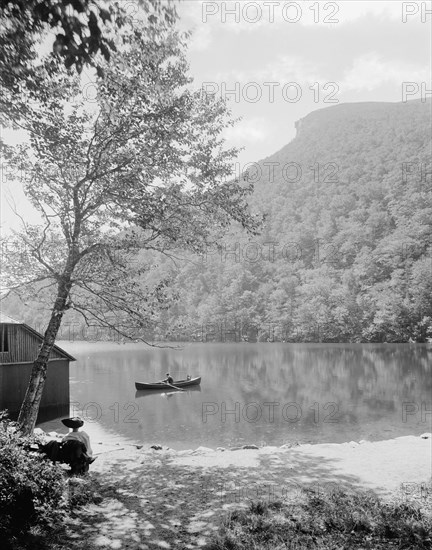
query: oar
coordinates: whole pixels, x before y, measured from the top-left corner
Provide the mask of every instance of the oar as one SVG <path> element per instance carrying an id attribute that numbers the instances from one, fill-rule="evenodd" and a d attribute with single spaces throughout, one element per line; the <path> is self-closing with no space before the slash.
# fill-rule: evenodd
<path id="1" fill-rule="evenodd" d="M 182 391 L 187 391 L 183 389 L 170 384 L 167 382 L 163 382 L 167 385 L 177 390 Z"/>
<path id="2" fill-rule="evenodd" d="M 159 382 L 162 383 L 163 383 L 167 385 L 168 386 L 180 391 L 186 391 L 181 388 L 174 386 L 163 380 Z"/>

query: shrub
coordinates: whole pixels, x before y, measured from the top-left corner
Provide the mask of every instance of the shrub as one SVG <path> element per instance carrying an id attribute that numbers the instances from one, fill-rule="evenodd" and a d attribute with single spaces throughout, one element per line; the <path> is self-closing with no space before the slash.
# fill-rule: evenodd
<path id="1" fill-rule="evenodd" d="M 9 541 L 25 532 L 32 526 L 39 526 L 44 527 L 53 523 L 61 515 L 63 491 L 65 486 L 62 468 L 48 461 L 36 451 L 32 451 L 31 446 L 36 447 L 37 438 L 33 436 L 25 438 L 21 437 L 12 423 L 6 420 L 4 413 L 0 415 L 0 540 Z"/>

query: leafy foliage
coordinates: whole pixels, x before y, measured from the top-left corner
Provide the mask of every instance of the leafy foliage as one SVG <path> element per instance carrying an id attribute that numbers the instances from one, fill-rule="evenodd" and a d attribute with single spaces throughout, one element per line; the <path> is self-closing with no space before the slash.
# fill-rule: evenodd
<path id="1" fill-rule="evenodd" d="M 69 68 L 71 73 L 80 73 L 85 65 L 94 70 L 102 77 L 107 63 L 123 44 L 123 29 L 132 27 L 143 28 L 156 35 L 161 26 L 174 24 L 177 18 L 174 0 L 138 0 L 134 2 L 87 0 L 1 0 L 0 23 L 0 84 L 2 91 L 0 98 L 0 120 L 3 125 L 21 129 L 25 120 L 34 115 L 32 107 L 41 100 L 48 101 L 53 105 L 65 97 L 57 86 L 55 96 L 51 83 L 62 77 L 64 67 Z M 4 158 L 8 157 L 8 146 L 0 139 Z M 40 55 L 47 49 L 52 51 L 48 56 Z M 134 18 L 139 12 L 139 19 Z"/>
<path id="2" fill-rule="evenodd" d="M 46 460 L 39 453 L 28 451 L 35 438 L 24 438 L 17 435 L 16 429 L 4 418 L 0 425 L 0 539 L 12 547 L 14 538 L 25 532 L 32 526 L 48 527 L 54 521 L 60 518 L 63 501 L 64 480 L 61 468 Z"/>
<path id="3" fill-rule="evenodd" d="M 164 264 L 167 273 L 173 273 L 180 303 L 161 318 L 160 337 L 175 338 L 183 333 L 190 339 L 204 330 L 210 340 L 257 338 L 263 340 L 350 342 L 405 342 L 410 339 L 421 342 L 432 335 L 432 198 L 430 152 L 430 119 L 431 101 L 397 104 L 373 103 L 342 105 L 313 112 L 302 120 L 297 137 L 280 151 L 249 169 L 249 180 L 254 182 L 255 190 L 250 199 L 251 207 L 260 211 L 266 219 L 261 237 L 249 239 L 233 231 L 219 243 L 219 248 L 210 248 L 200 257 L 189 256 L 181 266 L 170 270 L 169 264 Z"/>
<path id="4" fill-rule="evenodd" d="M 68 94 L 79 93 L 78 78 L 58 70 L 57 80 L 51 82 L 51 95 L 64 101 L 38 101 L 24 125 L 30 135 L 31 147 L 19 146 L 10 154 L 10 162 L 24 178 L 26 194 L 44 219 L 44 226 L 34 226 L 23 221 L 24 233 L 8 241 L 7 270 L 4 274 L 4 285 L 28 300 L 44 290 L 54 297 L 59 279 L 71 278 L 71 294 L 64 309 L 78 310 L 87 320 L 102 322 L 111 327 L 140 327 L 149 322 L 158 305 L 170 302 L 169 278 L 162 277 L 149 285 L 141 275 L 147 273 L 149 279 L 155 270 L 138 262 L 131 268 L 131 261 L 143 250 L 156 250 L 166 254 L 174 247 L 200 252 L 226 231 L 232 220 L 253 232 L 257 224 L 247 211 L 245 199 L 251 192 L 251 187 L 223 181 L 237 152 L 234 148 L 225 150 L 221 130 L 231 123 L 225 103 L 188 90 L 187 67 L 184 56 L 184 45 L 178 35 L 162 29 L 160 38 L 156 39 L 153 32 L 146 34 L 124 31 L 129 45 L 106 70 L 104 78 L 98 81 L 98 108 L 95 112 L 78 94 L 72 106 L 64 100 Z"/>
<path id="5" fill-rule="evenodd" d="M 116 32 L 129 23 L 133 22 L 133 14 L 128 12 L 131 6 L 136 11 L 141 10 L 142 23 L 151 25 L 159 20 L 173 24 L 177 17 L 173 1 L 141 0 L 126 5 L 120 1 L 104 3 L 96 0 L 1 0 L 0 63 L 1 84 L 4 91 L 3 106 L 12 107 L 10 102 L 13 97 L 24 92 L 36 92 L 41 69 L 47 66 L 46 62 L 41 63 L 38 53 L 38 48 L 50 35 L 52 39 L 52 54 L 59 57 L 66 67 L 75 67 L 79 73 L 85 64 L 95 66 L 99 74 L 103 73 L 103 61 L 109 62 L 117 47 L 115 38 Z M 51 66 L 52 74 L 56 68 Z"/>
<path id="6" fill-rule="evenodd" d="M 28 133 L 30 143 L 8 149 L 9 163 L 22 176 L 26 195 L 42 218 L 42 225 L 33 225 L 21 218 L 23 230 L 10 240 L 3 277 L 3 287 L 27 299 L 45 292 L 53 306 L 41 349 L 35 363 L 19 421 L 21 427 L 31 427 L 28 417 L 30 410 L 34 421 L 43 387 L 47 359 L 59 330 L 65 311 L 73 309 L 82 315 L 86 324 L 99 323 L 128 338 L 130 331 L 151 322 L 156 308 L 170 299 L 166 276 L 149 283 L 139 275 L 152 272 L 152 266 L 137 265 L 133 270 L 125 259 L 128 254 L 136 255 L 140 250 L 156 250 L 167 255 L 174 246 L 199 252 L 224 233 L 232 221 L 254 233 L 259 221 L 249 213 L 246 200 L 253 187 L 224 179 L 230 173 L 237 150 L 226 148 L 222 135 L 225 128 L 233 124 L 226 103 L 199 91 L 191 91 L 185 54 L 186 42 L 167 21 L 149 17 L 149 25 L 143 28 L 126 25 L 121 30 L 122 49 L 114 54 L 94 84 L 97 92 L 94 104 L 81 93 L 79 76 L 57 64 L 54 74 L 45 68 L 39 73 L 42 84 L 31 105 L 19 96 L 13 107 L 22 115 L 14 122 Z"/>

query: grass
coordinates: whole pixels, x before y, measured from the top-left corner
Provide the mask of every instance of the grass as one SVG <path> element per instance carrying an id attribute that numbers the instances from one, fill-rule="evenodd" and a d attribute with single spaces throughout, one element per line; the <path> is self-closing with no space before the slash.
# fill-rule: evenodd
<path id="1" fill-rule="evenodd" d="M 208 550 L 313 550 L 376 550 L 393 549 L 430 550 L 432 546 L 432 518 L 408 503 L 385 503 L 371 493 L 349 493 L 342 491 L 327 492 L 312 490 L 305 490 L 294 504 L 279 502 L 266 503 L 262 502 L 252 503 L 249 510 L 232 513 L 213 542 L 208 546 Z"/>

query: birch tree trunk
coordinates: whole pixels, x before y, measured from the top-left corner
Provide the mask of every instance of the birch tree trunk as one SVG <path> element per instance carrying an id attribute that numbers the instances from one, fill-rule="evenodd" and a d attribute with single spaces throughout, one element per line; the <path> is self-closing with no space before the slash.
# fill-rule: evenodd
<path id="1" fill-rule="evenodd" d="M 67 302 L 71 287 L 71 281 L 70 276 L 62 279 L 58 285 L 58 291 L 56 301 L 54 305 L 49 323 L 44 335 L 43 341 L 37 357 L 33 365 L 28 387 L 21 407 L 18 419 L 19 429 L 23 435 L 28 435 L 32 434 L 37 418 L 47 373 L 48 362 L 50 354 L 55 342 L 61 323 L 64 313 L 67 308 Z"/>

